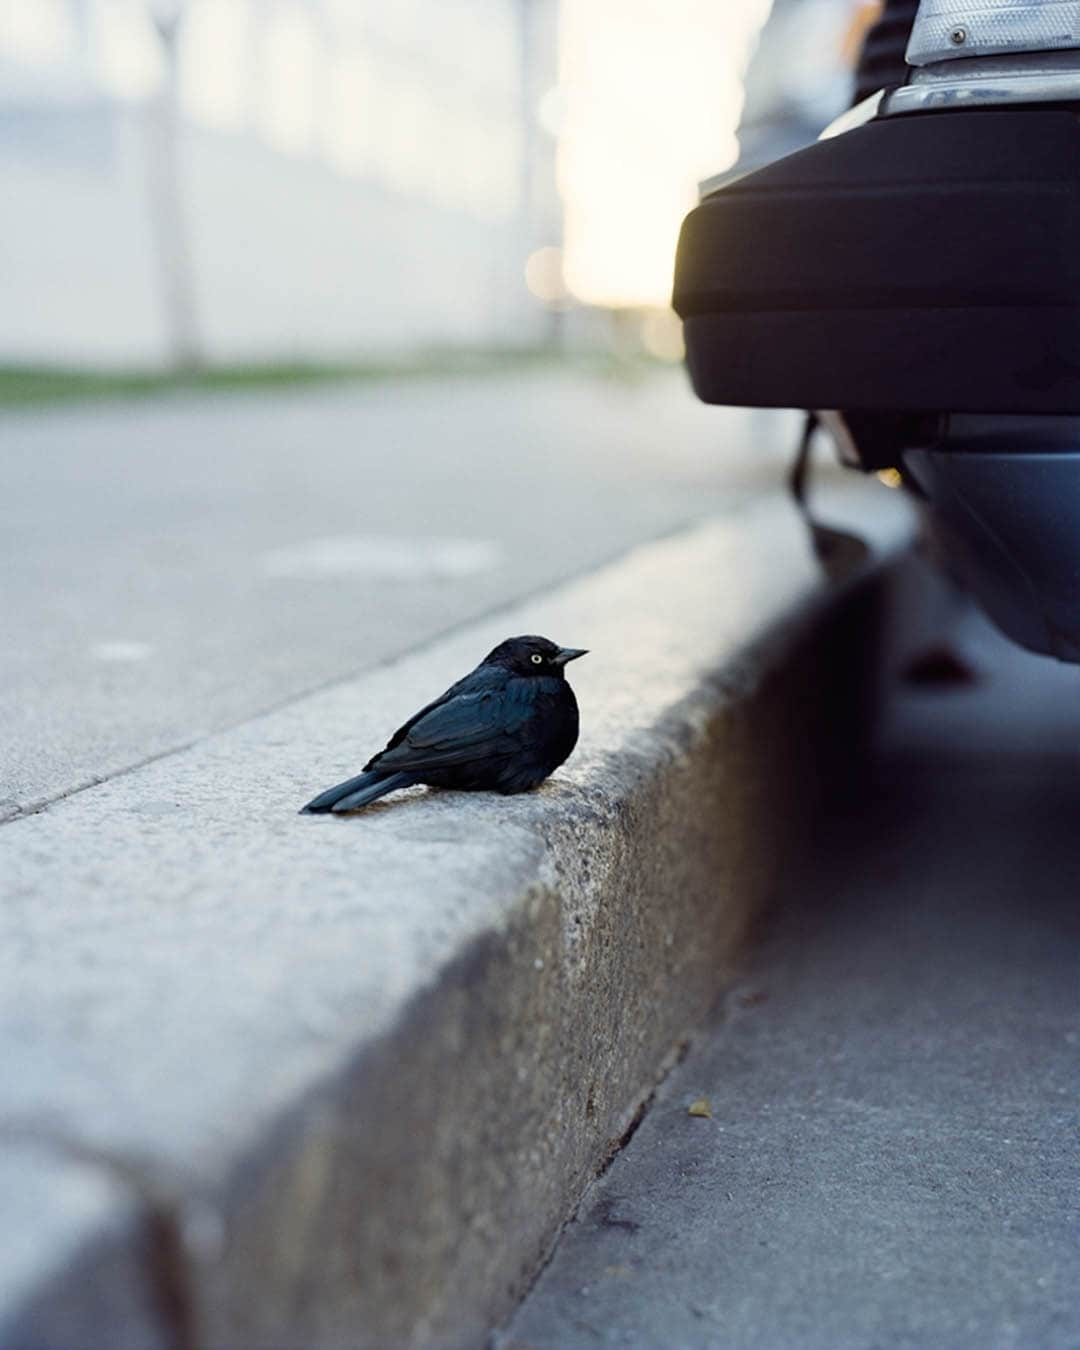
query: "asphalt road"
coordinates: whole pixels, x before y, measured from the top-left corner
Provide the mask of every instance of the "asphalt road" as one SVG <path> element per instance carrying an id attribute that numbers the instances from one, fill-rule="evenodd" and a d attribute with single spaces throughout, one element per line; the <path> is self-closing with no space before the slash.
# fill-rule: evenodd
<path id="1" fill-rule="evenodd" d="M 217 397 L 188 396 L 0 416 L 0 546 L 4 583 L 0 605 L 0 724 L 5 729 L 0 779 L 0 819 L 99 780 L 398 654 L 454 626 L 588 569 L 641 541 L 738 502 L 776 483 L 794 431 L 790 416 L 703 408 L 676 371 L 635 382 L 560 372 Z M 556 634 L 561 641 L 588 646 L 588 634 Z"/>
<path id="2" fill-rule="evenodd" d="M 1080 873 L 1080 671 L 1022 653 L 971 620 L 962 641 L 980 676 L 974 686 L 900 688 L 868 794 L 849 816 L 835 819 L 820 857 L 793 880 L 773 930 L 728 998 L 722 1015 L 668 1079 L 631 1142 L 590 1190 L 545 1271 L 497 1346 L 504 1350 L 579 1350 L 604 1344 L 638 1350 L 971 1350 L 1080 1346 L 1080 911 L 1076 881 Z M 702 1100 L 711 1114 L 689 1113 Z"/>

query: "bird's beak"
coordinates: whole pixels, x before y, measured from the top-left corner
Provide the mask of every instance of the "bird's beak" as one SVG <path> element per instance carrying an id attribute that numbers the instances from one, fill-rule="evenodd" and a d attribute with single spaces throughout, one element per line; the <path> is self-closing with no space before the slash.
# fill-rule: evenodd
<path id="1" fill-rule="evenodd" d="M 552 659 L 554 664 L 562 666 L 587 654 L 587 649 L 560 648 L 558 652 Z"/>

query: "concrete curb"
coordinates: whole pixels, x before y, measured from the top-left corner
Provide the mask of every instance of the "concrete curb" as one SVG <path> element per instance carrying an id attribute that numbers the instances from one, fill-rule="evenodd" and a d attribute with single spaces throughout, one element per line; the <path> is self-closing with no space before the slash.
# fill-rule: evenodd
<path id="1" fill-rule="evenodd" d="M 2 827 L 0 856 L 10 900 L 1 911 L 0 1050 L 9 1069 L 0 1088 L 0 1209 L 12 1238 L 0 1260 L 0 1346 L 337 1347 L 476 1346 L 526 1287 L 586 1183 L 621 1141 L 663 1069 L 717 996 L 739 940 L 860 735 L 871 687 L 878 584 L 910 540 L 910 518 L 895 496 L 856 481 L 830 507 L 854 520 L 873 553 L 840 581 L 826 582 L 791 506 L 775 499 L 644 549 L 545 600 L 468 628 L 432 648 Z M 347 820 L 295 816 L 313 790 L 353 769 L 399 720 L 511 631 L 538 631 L 594 651 L 574 672 L 583 714 L 583 741 L 568 765 L 538 793 L 507 799 L 418 792 Z"/>

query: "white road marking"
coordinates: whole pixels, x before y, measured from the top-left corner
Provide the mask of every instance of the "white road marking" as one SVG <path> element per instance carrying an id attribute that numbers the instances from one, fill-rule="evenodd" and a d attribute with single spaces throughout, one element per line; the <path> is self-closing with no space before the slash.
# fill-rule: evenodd
<path id="1" fill-rule="evenodd" d="M 501 562 L 502 550 L 494 541 L 482 539 L 360 535 L 328 537 L 265 553 L 259 562 L 264 575 L 277 578 L 312 579 L 347 577 L 410 581 L 453 579 L 474 575 L 494 569 Z"/>
<path id="2" fill-rule="evenodd" d="M 114 663 L 132 663 L 145 660 L 153 654 L 153 648 L 150 644 L 135 640 L 114 640 L 93 644 L 90 649 L 90 655 L 97 660 Z"/>

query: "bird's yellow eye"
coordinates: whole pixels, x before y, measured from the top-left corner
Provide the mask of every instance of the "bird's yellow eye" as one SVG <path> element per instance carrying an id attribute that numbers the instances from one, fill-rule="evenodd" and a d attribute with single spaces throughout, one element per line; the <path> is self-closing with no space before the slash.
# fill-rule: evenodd
<path id="1" fill-rule="evenodd" d="M 543 660 L 542 654 L 537 653 L 533 653 L 531 657 L 531 661 L 535 664 L 541 664 Z"/>

